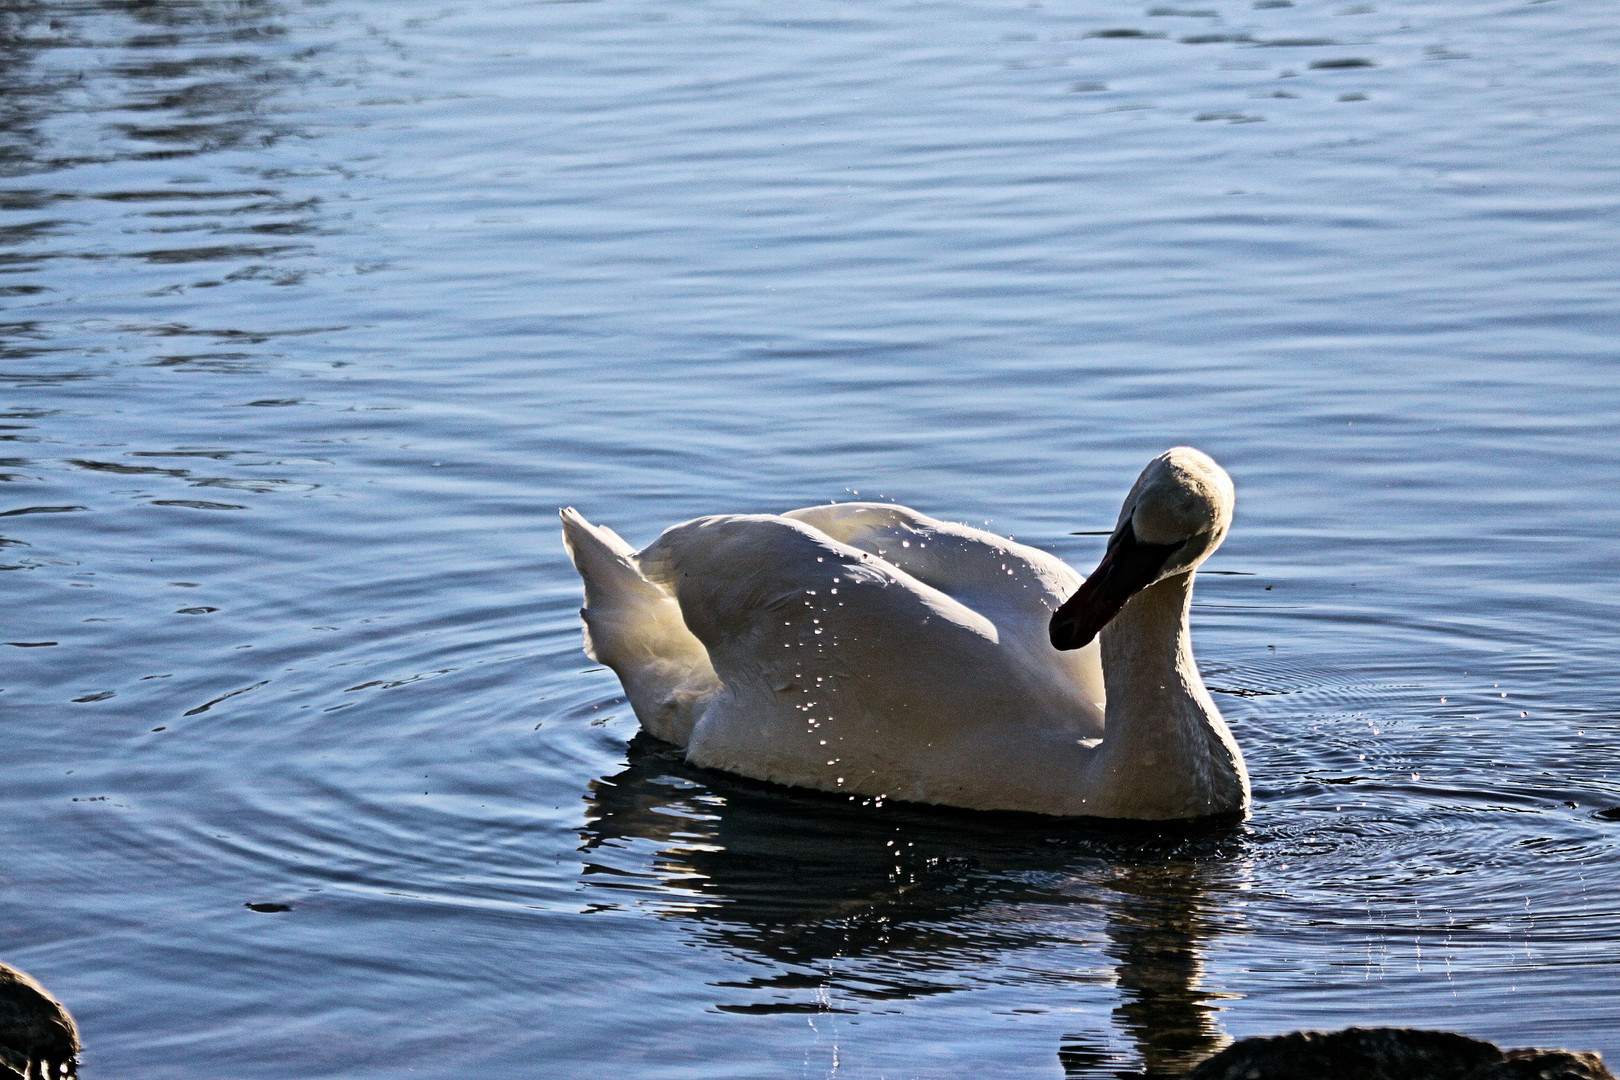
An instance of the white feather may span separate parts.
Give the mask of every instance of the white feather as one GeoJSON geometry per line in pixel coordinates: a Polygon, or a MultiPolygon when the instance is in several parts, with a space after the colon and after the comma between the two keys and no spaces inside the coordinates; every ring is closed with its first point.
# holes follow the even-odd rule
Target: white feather
{"type": "MultiPolygon", "coordinates": [[[[1054,556],[1008,539],[888,504],[854,503],[805,508],[782,515],[720,515],[674,525],[640,553],[570,509],[562,512],[565,543],[585,582],[587,651],[618,673],[640,722],[651,734],[684,747],[691,762],[766,781],[851,794],[972,808],[1142,818],[1192,817],[1247,808],[1247,780],[1237,748],[1197,675],[1185,629],[1192,577],[1191,566],[1137,594],[1099,643],[1060,653],[1047,637],[1050,614],[1081,584],[1081,576],[1054,556]],[[1105,719],[1102,655],[1111,659],[1106,691],[1116,699],[1105,719]]],[[[1224,472],[1196,451],[1174,451],[1155,461],[1186,470],[1187,462],[1224,472]]],[[[1140,480],[1131,498],[1155,487],[1140,480]]],[[[1210,511],[1228,521],[1230,505],[1210,511]]]]}

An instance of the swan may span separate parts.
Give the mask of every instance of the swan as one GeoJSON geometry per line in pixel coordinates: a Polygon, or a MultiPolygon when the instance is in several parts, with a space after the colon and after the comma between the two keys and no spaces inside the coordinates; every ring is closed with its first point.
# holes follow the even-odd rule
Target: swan
{"type": "Polygon", "coordinates": [[[858,502],[811,507],[777,515],[715,515],[673,525],[642,551],[568,507],[560,511],[564,544],[584,583],[585,651],[617,674],[644,731],[684,748],[688,762],[764,781],[867,798],[1060,816],[1169,820],[1248,812],[1249,784],[1242,754],[1200,678],[1191,650],[1189,615],[1195,569],[1220,545],[1230,525],[1235,491],[1226,471],[1200,451],[1178,446],[1152,460],[1129,491],[1101,562],[1086,580],[1054,555],[988,532],[935,519],[900,505],[858,502]]]}

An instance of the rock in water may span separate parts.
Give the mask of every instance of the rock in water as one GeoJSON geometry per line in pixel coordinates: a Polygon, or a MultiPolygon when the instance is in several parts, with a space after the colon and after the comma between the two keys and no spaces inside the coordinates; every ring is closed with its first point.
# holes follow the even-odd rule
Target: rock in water
{"type": "Polygon", "coordinates": [[[76,1075],[80,1043],[76,1026],[68,1011],[29,975],[0,963],[0,1077],[57,1078],[76,1075]]]}
{"type": "Polygon", "coordinates": [[[1615,1080],[1598,1054],[1536,1049],[1501,1050],[1490,1043],[1449,1032],[1385,1028],[1368,1029],[1352,1028],[1336,1033],[1302,1032],[1240,1040],[1196,1066],[1188,1080],[1615,1080]]]}

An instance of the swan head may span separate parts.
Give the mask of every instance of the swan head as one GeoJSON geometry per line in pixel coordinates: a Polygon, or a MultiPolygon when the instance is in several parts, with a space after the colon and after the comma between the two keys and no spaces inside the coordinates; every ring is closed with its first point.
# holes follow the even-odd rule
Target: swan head
{"type": "Polygon", "coordinates": [[[1194,570],[1219,546],[1228,531],[1235,501],[1234,487],[1228,474],[1206,454],[1188,447],[1176,447],[1156,457],[1142,472],[1125,501],[1101,563],[1073,596],[1053,614],[1049,629],[1052,645],[1059,650],[1077,649],[1089,643],[1137,592],[1167,578],[1194,570]]]}

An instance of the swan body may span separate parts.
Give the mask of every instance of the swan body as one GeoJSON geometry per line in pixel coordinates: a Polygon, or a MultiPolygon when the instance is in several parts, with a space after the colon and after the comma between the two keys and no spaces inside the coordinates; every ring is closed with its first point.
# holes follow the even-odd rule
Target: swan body
{"type": "Polygon", "coordinates": [[[562,510],[564,541],[585,585],[586,652],[616,672],[644,730],[683,747],[690,762],[765,781],[874,798],[1068,816],[1167,819],[1246,811],[1249,785],[1241,754],[1198,676],[1187,626],[1194,568],[1218,545],[1230,520],[1232,483],[1213,461],[1195,450],[1176,448],[1151,462],[1128,498],[1103,563],[1088,581],[1056,557],[1027,545],[890,504],[832,504],[775,515],[718,515],[674,525],[641,552],[571,509],[562,510]]]}

